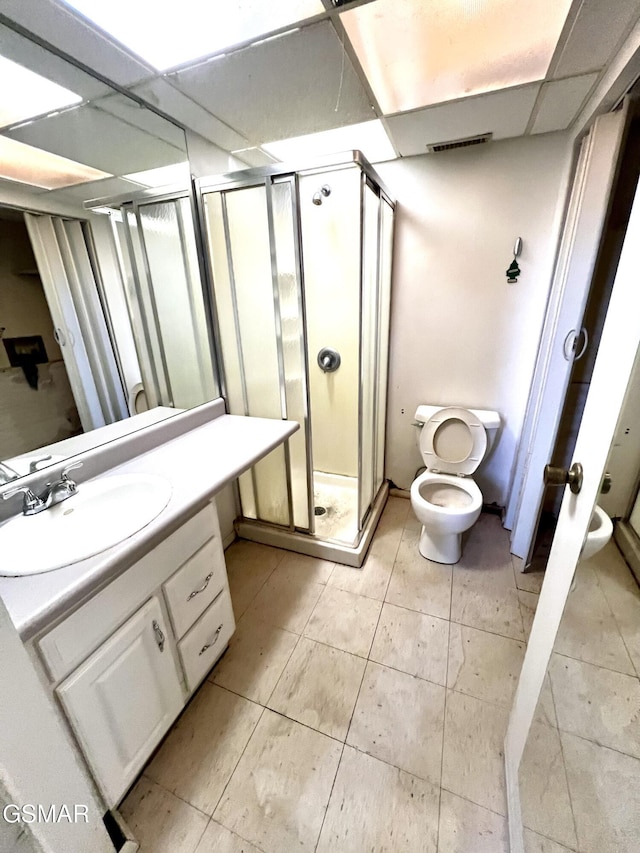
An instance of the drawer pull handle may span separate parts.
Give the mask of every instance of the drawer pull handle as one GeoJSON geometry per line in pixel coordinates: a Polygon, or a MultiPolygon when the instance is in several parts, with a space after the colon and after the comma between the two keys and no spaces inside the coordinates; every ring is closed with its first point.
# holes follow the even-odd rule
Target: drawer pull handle
{"type": "Polygon", "coordinates": [[[213,572],[210,572],[206,577],[202,587],[198,589],[191,592],[187,597],[187,601],[189,601],[196,596],[202,592],[208,587],[209,583],[213,576],[213,572]]]}
{"type": "Polygon", "coordinates": [[[217,629],[215,633],[214,638],[208,643],[203,646],[199,653],[199,657],[203,654],[211,647],[216,643],[219,637],[221,631],[223,627],[223,624],[220,624],[217,629]]]}
{"type": "Polygon", "coordinates": [[[165,640],[165,636],[163,632],[160,627],[159,623],[155,620],[153,620],[152,625],[156,637],[156,641],[161,653],[164,649],[165,640]]]}

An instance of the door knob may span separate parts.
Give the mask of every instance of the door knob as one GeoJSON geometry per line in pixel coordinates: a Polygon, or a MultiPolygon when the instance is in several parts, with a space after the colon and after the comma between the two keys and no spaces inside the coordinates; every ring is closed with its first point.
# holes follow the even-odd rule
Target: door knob
{"type": "Polygon", "coordinates": [[[572,493],[577,494],[581,491],[583,480],[583,468],[581,463],[575,462],[568,470],[564,468],[549,465],[545,465],[543,477],[545,485],[552,486],[563,486],[568,484],[572,493]]]}

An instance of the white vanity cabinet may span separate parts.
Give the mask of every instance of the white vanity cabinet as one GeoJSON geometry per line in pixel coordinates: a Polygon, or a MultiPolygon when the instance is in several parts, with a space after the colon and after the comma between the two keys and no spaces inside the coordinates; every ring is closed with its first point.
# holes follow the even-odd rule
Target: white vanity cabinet
{"type": "Polygon", "coordinates": [[[97,782],[109,801],[115,803],[137,774],[183,707],[184,699],[180,676],[167,642],[168,628],[164,621],[158,599],[154,596],[142,607],[68,678],[57,688],[57,692],[97,782]]]}
{"type": "Polygon", "coordinates": [[[216,507],[210,502],[96,594],[34,642],[36,653],[43,660],[51,689],[60,704],[108,807],[116,806],[192,694],[225,649],[235,628],[216,507]]]}

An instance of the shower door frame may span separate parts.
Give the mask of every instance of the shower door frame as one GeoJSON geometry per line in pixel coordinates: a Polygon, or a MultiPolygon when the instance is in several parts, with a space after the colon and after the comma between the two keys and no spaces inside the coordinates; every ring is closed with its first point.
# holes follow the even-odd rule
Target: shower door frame
{"type": "MultiPolygon", "coordinates": [[[[204,268],[204,255],[199,221],[196,215],[193,190],[189,187],[173,188],[159,190],[147,190],[125,197],[111,200],[109,206],[120,212],[140,319],[141,328],[143,332],[145,354],[137,353],[143,377],[152,384],[147,393],[151,401],[158,403],[158,395],[167,397],[167,402],[161,401],[161,405],[174,406],[174,397],[153,285],[153,280],[141,214],[143,208],[154,205],[175,203],[182,262],[187,282],[191,279],[188,261],[189,254],[186,241],[184,216],[178,202],[188,199],[190,209],[201,290],[203,300],[207,340],[207,351],[211,364],[215,393],[222,394],[220,368],[213,327],[211,322],[212,310],[203,272],[204,268]],[[142,264],[141,270],[134,247],[128,213],[132,214],[135,220],[142,264]],[[144,276],[152,317],[147,317],[140,276],[144,276]],[[149,320],[151,320],[160,358],[160,366],[152,356],[154,350],[149,320]]],[[[113,239],[116,246],[120,251],[119,238],[112,220],[113,239]]],[[[125,269],[120,269],[122,280],[126,281],[125,269]]],[[[199,341],[197,347],[199,358],[203,347],[199,341]]],[[[123,263],[118,255],[118,263],[123,263]]]]}
{"type": "MultiPolygon", "coordinates": [[[[312,541],[322,541],[340,550],[352,551],[362,543],[363,533],[373,513],[380,513],[379,498],[384,489],[384,482],[376,489],[376,475],[379,446],[377,433],[378,421],[376,416],[372,447],[372,494],[365,512],[360,515],[360,493],[362,486],[362,437],[363,433],[362,372],[362,315],[364,280],[364,195],[367,184],[372,184],[379,202],[377,214],[377,241],[375,261],[376,299],[375,345],[379,340],[382,225],[384,202],[395,213],[395,201],[367,160],[357,151],[349,151],[339,155],[315,159],[313,164],[279,164],[248,169],[224,175],[195,179],[195,218],[202,241],[202,262],[203,278],[208,294],[219,384],[228,411],[228,388],[221,343],[220,319],[215,296],[213,267],[206,246],[207,223],[205,195],[265,186],[271,259],[271,272],[274,291],[274,314],[278,323],[279,313],[276,295],[278,270],[273,237],[273,219],[271,197],[273,184],[279,180],[291,182],[292,215],[295,234],[295,261],[302,332],[303,388],[307,492],[309,527],[305,528],[295,527],[291,507],[288,526],[242,517],[248,526],[264,525],[293,534],[299,534],[312,541]],[[358,357],[358,445],[357,517],[358,543],[351,547],[336,540],[314,540],[313,453],[309,383],[309,353],[305,304],[305,285],[300,211],[299,177],[355,167],[360,169],[360,239],[358,357]]],[[[288,458],[288,441],[285,445],[288,498],[291,506],[291,470],[288,458]]],[[[282,357],[282,339],[275,328],[279,367],[282,357]]],[[[379,383],[375,382],[372,392],[374,397],[374,413],[379,400],[379,383]]],[[[281,381],[281,412],[286,420],[286,402],[281,381]]],[[[376,350],[376,375],[380,355],[376,350]]],[[[227,260],[232,260],[227,241],[227,260]]],[[[239,489],[236,484],[236,493],[240,508],[239,489]]],[[[387,329],[386,344],[388,349],[389,333],[387,329]]],[[[225,241],[229,237],[225,226],[225,241]]],[[[233,282],[232,269],[228,272],[233,282]]]]}
{"type": "MultiPolygon", "coordinates": [[[[285,467],[289,521],[288,525],[242,516],[243,521],[268,525],[292,533],[298,532],[312,537],[314,533],[313,470],[308,373],[307,369],[308,353],[304,306],[304,274],[302,262],[297,172],[287,169],[268,170],[252,169],[230,175],[199,178],[194,182],[197,229],[202,237],[202,273],[204,286],[207,291],[213,337],[215,344],[220,392],[225,402],[225,410],[229,412],[228,391],[219,315],[215,294],[213,270],[210,253],[206,248],[207,221],[205,195],[220,193],[224,224],[229,278],[234,304],[234,317],[238,346],[240,341],[235,304],[235,286],[225,193],[264,186],[268,225],[277,357],[278,363],[280,406],[282,419],[287,420],[287,406],[283,364],[284,360],[280,308],[277,280],[278,268],[274,244],[272,189],[274,183],[290,183],[294,232],[295,268],[298,285],[298,308],[300,313],[302,332],[302,359],[304,368],[301,376],[304,423],[301,427],[305,435],[308,527],[295,526],[294,519],[289,441],[284,441],[285,467]]],[[[242,398],[245,416],[249,416],[247,393],[243,386],[242,398]]],[[[238,481],[234,485],[237,504],[243,510],[238,481]]],[[[242,365],[243,360],[240,348],[239,360],[242,365]]],[[[244,371],[241,380],[244,387],[244,371]]]]}

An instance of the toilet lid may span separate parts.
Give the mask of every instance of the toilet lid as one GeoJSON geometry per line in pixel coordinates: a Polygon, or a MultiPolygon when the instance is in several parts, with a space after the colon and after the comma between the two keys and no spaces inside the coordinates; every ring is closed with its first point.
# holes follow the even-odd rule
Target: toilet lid
{"type": "Polygon", "coordinates": [[[483,423],[467,409],[453,407],[447,407],[439,410],[425,423],[420,435],[420,447],[428,469],[436,472],[461,475],[470,475],[477,469],[485,455],[487,446],[487,436],[483,423]]]}

